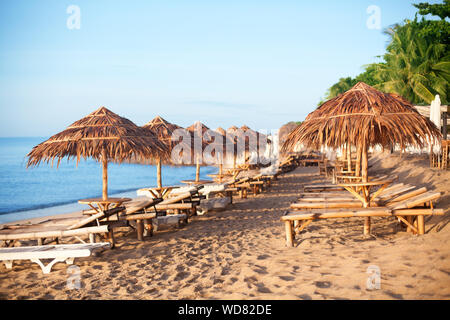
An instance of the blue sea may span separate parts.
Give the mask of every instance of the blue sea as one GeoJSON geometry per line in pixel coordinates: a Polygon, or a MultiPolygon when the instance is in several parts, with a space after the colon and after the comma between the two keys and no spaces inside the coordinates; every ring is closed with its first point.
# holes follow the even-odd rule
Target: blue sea
{"type": "MultiPolygon", "coordinates": [[[[72,212],[86,208],[76,202],[80,199],[95,197],[100,197],[102,193],[102,171],[100,163],[91,159],[81,160],[77,167],[75,160],[68,161],[64,159],[58,168],[42,162],[38,167],[26,168],[27,160],[26,156],[33,147],[47,138],[0,138],[0,223],[64,213],[72,212]]],[[[127,164],[116,164],[110,163],[108,167],[108,196],[136,197],[136,189],[156,186],[156,167],[151,165],[127,164]]],[[[162,179],[163,185],[181,185],[180,180],[195,178],[195,167],[180,167],[162,166],[162,179]]],[[[218,170],[213,167],[201,167],[201,179],[210,179],[207,175],[218,170]]]]}

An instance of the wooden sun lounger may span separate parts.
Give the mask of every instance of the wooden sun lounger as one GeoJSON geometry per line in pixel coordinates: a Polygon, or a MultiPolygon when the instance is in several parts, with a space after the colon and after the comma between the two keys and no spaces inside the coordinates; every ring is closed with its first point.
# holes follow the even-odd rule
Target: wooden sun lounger
{"type": "Polygon", "coordinates": [[[228,184],[228,188],[224,191],[231,192],[238,192],[241,199],[243,198],[247,198],[248,190],[250,189],[250,185],[244,185],[252,179],[249,177],[241,177],[243,178],[238,178],[227,182],[228,184]]]}
{"type": "Polygon", "coordinates": [[[196,207],[201,200],[201,197],[193,198],[194,193],[188,192],[177,195],[174,197],[167,198],[163,201],[157,204],[154,209],[150,208],[150,210],[165,211],[169,210],[177,214],[184,211],[188,216],[192,216],[196,214],[196,207]]]}
{"type": "MultiPolygon", "coordinates": [[[[362,202],[354,198],[354,196],[347,192],[337,193],[327,193],[304,193],[296,203],[291,204],[291,208],[296,210],[307,209],[353,208],[359,208],[363,207],[362,202]]],[[[402,183],[402,186],[398,188],[393,188],[385,195],[377,197],[374,201],[371,202],[371,206],[389,205],[389,204],[406,200],[427,192],[426,188],[416,188],[413,186],[404,186],[402,183]]]]}
{"type": "Polygon", "coordinates": [[[424,216],[429,215],[444,215],[444,209],[433,209],[433,202],[439,199],[441,195],[439,192],[425,192],[402,201],[392,202],[388,206],[369,208],[346,208],[329,210],[317,209],[301,211],[290,211],[285,213],[281,219],[285,224],[286,234],[286,240],[287,246],[292,247],[294,244],[295,234],[300,232],[309,224],[314,220],[336,218],[363,217],[369,218],[369,225],[364,227],[370,232],[370,217],[384,217],[395,216],[407,226],[407,231],[416,234],[424,234],[425,228],[424,216]],[[424,206],[419,208],[418,206],[424,206]]]}
{"type": "Polygon", "coordinates": [[[345,189],[346,188],[333,184],[319,184],[315,185],[305,185],[303,188],[303,192],[317,192],[336,191],[344,191],[345,189]]]}
{"type": "Polygon", "coordinates": [[[14,261],[21,260],[30,260],[30,261],[38,264],[41,268],[44,274],[49,274],[54,264],[58,262],[65,262],[68,264],[72,264],[75,258],[82,257],[89,257],[94,249],[105,248],[109,247],[111,243],[90,243],[88,244],[73,244],[53,245],[22,247],[4,248],[0,248],[0,261],[4,261],[6,268],[11,269],[14,261]],[[43,259],[54,259],[46,265],[41,261],[43,259]]]}
{"type": "Polygon", "coordinates": [[[72,230],[61,230],[35,231],[27,231],[25,227],[22,232],[20,228],[13,231],[14,232],[0,234],[0,241],[4,241],[8,244],[9,243],[10,245],[14,242],[18,240],[38,240],[38,243],[43,243],[45,239],[50,238],[54,238],[58,239],[66,237],[74,237],[83,242],[85,242],[78,237],[83,236],[89,236],[90,241],[94,243],[94,235],[97,234],[109,233],[109,225],[102,225],[100,226],[95,226],[91,227],[79,228],[72,230]]]}

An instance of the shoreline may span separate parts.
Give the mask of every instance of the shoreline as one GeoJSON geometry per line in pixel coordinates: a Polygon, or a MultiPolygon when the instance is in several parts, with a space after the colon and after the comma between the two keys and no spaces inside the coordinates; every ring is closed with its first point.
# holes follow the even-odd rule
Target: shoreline
{"type": "MultiPolygon", "coordinates": [[[[0,227],[4,225],[11,225],[28,224],[37,223],[44,220],[52,219],[60,217],[66,217],[71,216],[76,214],[80,214],[83,209],[88,209],[86,205],[79,204],[77,201],[72,203],[63,205],[55,206],[39,209],[32,210],[22,211],[0,215],[0,227]],[[21,219],[18,217],[22,214],[26,214],[31,216],[30,217],[21,219]],[[17,216],[17,220],[14,216],[17,216]]],[[[123,193],[111,194],[111,196],[120,197],[129,197],[133,199],[137,197],[136,190],[134,191],[125,192],[123,193]]]]}
{"type": "MultiPolygon", "coordinates": [[[[45,218],[77,213],[84,209],[88,209],[88,207],[77,202],[73,202],[61,205],[51,206],[43,208],[12,212],[10,213],[0,214],[0,227],[3,225],[8,225],[21,223],[21,224],[30,222],[34,223],[35,220],[40,221],[45,218]],[[30,215],[26,218],[21,218],[20,215],[30,215]]],[[[140,188],[129,191],[110,194],[109,196],[120,197],[128,197],[133,199],[138,198],[137,191],[140,188]]],[[[201,179],[208,179],[210,178],[206,175],[218,169],[213,166],[205,166],[200,175],[201,179]]],[[[172,183],[169,185],[178,186],[185,186],[179,181],[184,179],[180,178],[177,183],[172,183]]],[[[155,187],[154,185],[149,187],[155,187]]]]}

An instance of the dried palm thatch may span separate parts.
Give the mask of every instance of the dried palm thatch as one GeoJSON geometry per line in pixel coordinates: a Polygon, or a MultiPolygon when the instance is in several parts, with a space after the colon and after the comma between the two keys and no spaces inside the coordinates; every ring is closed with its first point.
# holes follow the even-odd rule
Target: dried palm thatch
{"type": "Polygon", "coordinates": [[[383,93],[360,81],[350,90],[326,102],[314,111],[310,113],[302,124],[291,132],[282,147],[282,151],[291,151],[297,144],[302,143],[307,146],[317,148],[324,146],[337,148],[347,143],[357,146],[365,143],[369,146],[381,145],[386,148],[397,144],[403,149],[411,145],[423,147],[427,141],[440,138],[440,132],[431,121],[419,114],[409,102],[397,95],[383,93]]]}
{"type": "Polygon", "coordinates": [[[227,132],[222,127],[218,127],[215,131],[219,133],[223,136],[226,136],[227,132]]]}
{"type": "Polygon", "coordinates": [[[103,163],[104,181],[103,197],[107,198],[107,163],[111,161],[120,163],[129,160],[168,158],[169,154],[168,150],[164,144],[158,141],[157,137],[151,133],[137,126],[131,121],[116,114],[104,107],[102,107],[87,116],[75,122],[66,129],[34,147],[31,152],[27,155],[28,159],[27,167],[36,166],[43,162],[53,164],[56,159],[59,166],[61,160],[66,157],[69,159],[76,158],[77,165],[81,158],[92,158],[103,163]]]}
{"type": "Polygon", "coordinates": [[[227,151],[234,150],[234,142],[228,139],[227,136],[220,132],[212,130],[199,121],[186,128],[192,135],[192,144],[191,149],[193,153],[193,162],[196,163],[196,180],[199,181],[200,163],[204,156],[204,153],[208,147],[211,154],[209,154],[212,158],[216,159],[216,163],[221,167],[224,161],[223,157],[226,155],[227,151]]]}
{"type": "Polygon", "coordinates": [[[183,129],[182,127],[167,121],[160,116],[156,116],[155,118],[142,127],[151,131],[155,135],[156,135],[159,141],[164,143],[170,150],[174,147],[174,143],[172,140],[172,135],[176,129],[183,129]]]}
{"type": "MultiPolygon", "coordinates": [[[[168,150],[172,151],[175,146],[177,142],[172,140],[172,136],[176,130],[183,129],[183,128],[175,124],[169,122],[157,115],[155,118],[143,126],[144,129],[149,131],[149,132],[157,137],[159,141],[165,145],[168,150]]],[[[166,164],[172,164],[169,158],[165,159],[158,159],[157,164],[157,184],[158,188],[162,187],[161,165],[163,161],[166,164]]]]}
{"type": "Polygon", "coordinates": [[[362,152],[367,154],[367,148],[377,145],[387,149],[397,145],[403,150],[409,146],[423,147],[426,143],[430,143],[441,136],[439,131],[433,123],[418,113],[409,102],[395,94],[388,94],[381,92],[362,82],[358,82],[352,89],[326,102],[309,114],[302,124],[291,132],[282,146],[282,152],[292,151],[299,144],[318,149],[322,146],[336,148],[348,144],[362,148],[362,152]]]}
{"type": "Polygon", "coordinates": [[[197,122],[185,129],[192,133],[193,137],[198,139],[202,141],[202,150],[209,146],[212,151],[211,154],[212,156],[216,156],[216,152],[218,152],[217,156],[221,157],[232,150],[234,146],[234,141],[230,140],[227,136],[225,131],[221,128],[218,130],[214,130],[210,129],[205,125],[200,122],[197,122]]]}
{"type": "Polygon", "coordinates": [[[237,145],[238,152],[240,155],[244,155],[245,161],[247,161],[249,156],[247,154],[256,152],[255,153],[259,155],[262,149],[265,149],[267,144],[271,144],[271,140],[265,135],[257,131],[253,130],[244,124],[241,128],[234,126],[230,127],[227,132],[233,139],[237,145]]]}

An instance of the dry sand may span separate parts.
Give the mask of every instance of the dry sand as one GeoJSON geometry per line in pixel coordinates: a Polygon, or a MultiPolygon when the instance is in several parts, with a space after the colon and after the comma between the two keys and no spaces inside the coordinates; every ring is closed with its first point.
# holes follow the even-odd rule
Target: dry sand
{"type": "MultiPolygon", "coordinates": [[[[236,203],[228,210],[195,217],[190,224],[181,230],[160,231],[144,242],[138,242],[133,234],[124,233],[117,237],[117,249],[104,251],[96,257],[74,259],[81,272],[81,288],[70,290],[66,287],[67,265],[58,262],[50,275],[44,275],[36,264],[25,261],[17,262],[11,271],[0,265],[0,297],[4,299],[450,299],[450,238],[449,215],[427,219],[425,236],[416,236],[400,231],[394,218],[373,219],[372,236],[363,236],[363,219],[342,219],[314,222],[305,229],[294,248],[286,248],[284,237],[284,228],[280,220],[281,215],[298,196],[302,185],[321,181],[316,168],[309,167],[297,169],[280,177],[266,193],[246,199],[236,199],[236,203]],[[368,266],[378,266],[381,272],[381,289],[367,290],[368,266]]],[[[374,165],[370,173],[394,173],[400,177],[400,181],[426,186],[446,193],[436,207],[449,208],[449,172],[429,169],[427,157],[395,156],[372,158],[374,165]]]]}

